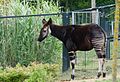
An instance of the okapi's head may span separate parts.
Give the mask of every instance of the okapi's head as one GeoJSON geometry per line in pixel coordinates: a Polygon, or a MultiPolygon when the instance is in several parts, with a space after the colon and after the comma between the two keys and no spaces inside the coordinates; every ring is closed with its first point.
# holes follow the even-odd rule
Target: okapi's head
{"type": "Polygon", "coordinates": [[[48,36],[49,32],[50,26],[52,23],[52,19],[50,18],[47,22],[44,18],[42,21],[43,27],[41,29],[38,40],[39,41],[41,42],[42,41],[48,36]]]}

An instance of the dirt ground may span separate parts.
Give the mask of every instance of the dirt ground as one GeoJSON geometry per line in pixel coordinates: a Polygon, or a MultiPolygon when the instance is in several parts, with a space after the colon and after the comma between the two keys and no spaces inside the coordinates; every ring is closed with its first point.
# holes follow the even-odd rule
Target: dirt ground
{"type": "MultiPolygon", "coordinates": [[[[93,78],[91,79],[87,79],[75,80],[62,80],[59,82],[100,82],[104,81],[109,82],[108,80],[112,80],[112,76],[110,76],[112,75],[108,76],[105,78],[101,78],[97,79],[93,78]]],[[[118,74],[117,73],[117,78],[120,78],[120,75],[118,74]]]]}
{"type": "MultiPolygon", "coordinates": [[[[112,79],[112,60],[107,60],[106,63],[106,74],[107,72],[106,78],[102,79],[104,78],[95,79],[97,74],[98,67],[97,66],[97,61],[95,60],[93,65],[92,66],[94,66],[90,69],[91,66],[89,66],[87,68],[87,64],[85,68],[85,65],[83,68],[82,65],[80,69],[80,65],[76,66],[75,73],[75,80],[74,81],[70,81],[71,71],[72,70],[69,70],[61,75],[60,80],[60,82],[96,82],[97,80],[97,82],[101,81],[102,82],[102,81],[112,79]]],[[[120,60],[118,60],[117,74],[117,78],[118,76],[120,79],[120,60]]]]}

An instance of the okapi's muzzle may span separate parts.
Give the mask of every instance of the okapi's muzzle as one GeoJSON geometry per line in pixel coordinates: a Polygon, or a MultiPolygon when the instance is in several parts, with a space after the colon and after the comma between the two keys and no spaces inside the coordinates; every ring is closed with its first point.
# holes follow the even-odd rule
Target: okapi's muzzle
{"type": "Polygon", "coordinates": [[[43,37],[39,37],[38,40],[40,42],[42,42],[47,36],[43,37]]]}
{"type": "Polygon", "coordinates": [[[38,37],[38,41],[41,42],[42,40],[43,39],[39,39],[38,37]]]}

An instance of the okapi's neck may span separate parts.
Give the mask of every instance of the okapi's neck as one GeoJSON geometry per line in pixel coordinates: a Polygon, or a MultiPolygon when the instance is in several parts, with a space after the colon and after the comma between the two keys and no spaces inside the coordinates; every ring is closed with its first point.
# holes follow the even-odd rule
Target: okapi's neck
{"type": "Polygon", "coordinates": [[[63,29],[64,27],[56,25],[52,25],[54,24],[50,25],[51,35],[57,38],[62,41],[64,41],[65,33],[65,29],[63,29]]]}

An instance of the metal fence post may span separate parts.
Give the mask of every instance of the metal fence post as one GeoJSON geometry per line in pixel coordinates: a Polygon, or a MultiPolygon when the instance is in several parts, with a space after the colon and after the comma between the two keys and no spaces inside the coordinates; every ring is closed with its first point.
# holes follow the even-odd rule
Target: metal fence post
{"type": "Polygon", "coordinates": [[[95,22],[96,24],[100,24],[99,21],[100,17],[99,16],[99,10],[97,8],[96,13],[96,17],[95,22]]]}
{"type": "Polygon", "coordinates": [[[105,21],[105,30],[107,33],[108,38],[107,39],[106,52],[106,59],[110,59],[110,26],[108,21],[105,21]]]}
{"type": "MultiPolygon", "coordinates": [[[[107,21],[106,20],[104,11],[103,9],[102,14],[100,20],[100,26],[104,29],[107,34],[107,36],[109,36],[109,25],[107,21]]],[[[110,39],[108,38],[107,39],[106,52],[105,51],[106,57],[106,59],[110,59],[110,39]]]]}
{"type": "Polygon", "coordinates": [[[108,38],[106,48],[106,59],[110,59],[110,40],[108,38]]]}
{"type": "MultiPolygon", "coordinates": [[[[63,45],[63,51],[62,58],[63,62],[62,67],[62,71],[64,72],[68,70],[70,66],[69,56],[66,48],[65,49],[65,45],[63,45]]],[[[62,16],[63,25],[68,25],[70,23],[69,14],[70,13],[63,13],[62,16]]]]}

